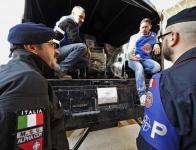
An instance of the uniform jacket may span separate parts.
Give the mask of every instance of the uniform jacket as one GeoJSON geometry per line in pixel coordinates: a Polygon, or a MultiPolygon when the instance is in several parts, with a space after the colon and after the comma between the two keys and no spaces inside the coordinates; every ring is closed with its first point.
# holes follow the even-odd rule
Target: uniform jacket
{"type": "Polygon", "coordinates": [[[157,149],[159,150],[166,149],[171,150],[195,150],[196,148],[196,85],[196,76],[195,78],[196,70],[196,48],[192,48],[179,57],[172,67],[166,70],[161,73],[160,80],[150,79],[154,82],[150,82],[149,86],[152,93],[153,104],[150,108],[145,108],[145,114],[141,131],[137,140],[137,145],[139,150],[153,150],[157,149]],[[151,86],[157,86],[159,87],[155,92],[151,86]]]}
{"type": "Polygon", "coordinates": [[[68,149],[68,145],[67,140],[64,133],[64,118],[62,109],[59,104],[59,102],[53,93],[52,89],[45,78],[49,69],[49,67],[37,56],[32,53],[26,51],[21,49],[16,49],[13,54],[13,59],[8,62],[9,63],[0,67],[0,146],[2,150],[16,149],[21,148],[32,149],[33,146],[41,147],[48,150],[53,149],[59,150],[68,149]]]}
{"type": "Polygon", "coordinates": [[[150,149],[156,150],[154,149],[161,150],[167,150],[165,149],[172,150],[179,150],[180,137],[177,131],[178,129],[174,126],[173,126],[169,120],[168,121],[167,115],[163,107],[161,98],[160,97],[159,83],[161,74],[159,73],[158,73],[154,75],[150,81],[148,91],[146,94],[146,99],[150,100],[153,104],[150,106],[145,107],[144,115],[142,123],[142,125],[137,142],[138,150],[152,150],[150,149]]]}
{"type": "Polygon", "coordinates": [[[178,128],[178,133],[179,133],[181,137],[181,141],[180,145],[181,149],[188,150],[196,149],[196,75],[196,47],[186,52],[181,56],[180,56],[172,67],[167,70],[163,71],[160,82],[160,90],[163,106],[167,114],[168,118],[173,125],[178,128]]]}

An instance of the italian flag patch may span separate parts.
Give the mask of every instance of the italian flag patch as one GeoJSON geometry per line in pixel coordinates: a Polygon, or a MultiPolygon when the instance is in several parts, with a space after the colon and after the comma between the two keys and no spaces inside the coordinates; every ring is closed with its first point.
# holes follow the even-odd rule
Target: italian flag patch
{"type": "Polygon", "coordinates": [[[17,118],[17,129],[23,129],[35,126],[43,125],[44,118],[43,115],[42,111],[34,111],[34,112],[34,113],[25,114],[26,115],[19,115],[17,118]],[[37,112],[39,113],[35,113],[36,112],[37,112]]]}
{"type": "Polygon", "coordinates": [[[154,88],[156,85],[156,79],[150,79],[149,86],[149,88],[154,88]]]}

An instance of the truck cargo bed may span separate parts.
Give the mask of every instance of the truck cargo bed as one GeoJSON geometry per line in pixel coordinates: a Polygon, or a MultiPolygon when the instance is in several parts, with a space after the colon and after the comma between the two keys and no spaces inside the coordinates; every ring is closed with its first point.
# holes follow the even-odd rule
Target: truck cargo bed
{"type": "Polygon", "coordinates": [[[135,85],[135,79],[74,79],[70,80],[54,79],[48,79],[53,88],[57,96],[61,102],[64,109],[66,123],[65,127],[67,130],[95,126],[101,124],[105,124],[120,121],[120,120],[135,119],[142,116],[143,111],[143,107],[138,105],[138,99],[136,90],[135,85]]]}

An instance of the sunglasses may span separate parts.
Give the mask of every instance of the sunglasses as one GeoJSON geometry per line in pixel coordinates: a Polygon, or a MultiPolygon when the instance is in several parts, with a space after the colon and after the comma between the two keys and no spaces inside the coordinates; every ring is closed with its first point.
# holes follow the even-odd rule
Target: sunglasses
{"type": "Polygon", "coordinates": [[[164,39],[164,37],[172,33],[171,31],[162,35],[158,36],[158,41],[161,43],[164,39]]]}
{"type": "Polygon", "coordinates": [[[54,42],[45,42],[48,43],[52,46],[53,46],[54,49],[58,49],[59,48],[59,44],[58,44],[54,42]]]}

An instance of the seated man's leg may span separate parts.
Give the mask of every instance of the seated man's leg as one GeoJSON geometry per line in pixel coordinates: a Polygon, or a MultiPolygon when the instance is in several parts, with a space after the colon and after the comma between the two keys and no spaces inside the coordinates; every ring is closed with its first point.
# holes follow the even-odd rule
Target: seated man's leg
{"type": "Polygon", "coordinates": [[[76,44],[72,44],[64,46],[60,48],[59,49],[59,62],[61,70],[62,71],[66,72],[71,69],[72,69],[72,68],[77,62],[81,57],[83,57],[87,50],[87,48],[85,44],[81,43],[74,43],[76,44]]]}
{"type": "Polygon", "coordinates": [[[76,69],[81,69],[88,68],[89,64],[89,60],[86,58],[82,57],[82,59],[81,57],[73,67],[74,71],[76,69]]]}
{"type": "Polygon", "coordinates": [[[86,78],[86,75],[88,74],[86,74],[88,70],[89,62],[90,62],[88,58],[82,57],[82,59],[81,57],[73,67],[71,71],[74,71],[69,73],[75,75],[76,75],[75,72],[76,74],[75,70],[77,70],[77,77],[80,78],[86,78]]]}
{"type": "Polygon", "coordinates": [[[146,85],[145,84],[144,70],[142,65],[140,61],[138,61],[128,60],[128,66],[135,72],[136,86],[138,94],[140,98],[140,100],[143,95],[145,96],[146,85]]]}
{"type": "Polygon", "coordinates": [[[151,59],[147,59],[143,61],[142,60],[143,67],[144,65],[144,70],[149,72],[152,73],[156,73],[160,71],[161,69],[161,68],[160,64],[155,61],[151,59]]]}

